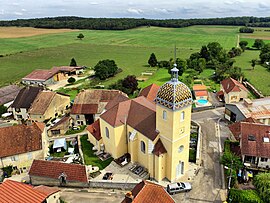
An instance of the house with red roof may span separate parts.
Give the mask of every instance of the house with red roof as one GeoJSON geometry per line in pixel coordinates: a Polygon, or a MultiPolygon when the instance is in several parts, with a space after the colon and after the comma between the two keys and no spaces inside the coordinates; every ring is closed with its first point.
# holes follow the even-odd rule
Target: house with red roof
{"type": "Polygon", "coordinates": [[[60,191],[58,188],[48,187],[42,185],[40,186],[34,187],[30,185],[23,183],[7,179],[1,184],[0,185],[0,203],[53,203],[58,203],[60,198],[60,191]]]}
{"type": "Polygon", "coordinates": [[[152,84],[146,87],[141,90],[138,96],[143,96],[150,101],[154,103],[156,95],[160,87],[161,86],[159,86],[155,84],[152,84]]]}
{"type": "Polygon", "coordinates": [[[175,203],[174,199],[172,198],[162,186],[152,183],[153,182],[143,180],[143,181],[136,185],[131,191],[126,194],[124,200],[123,199],[122,203],[175,203]]]}
{"type": "Polygon", "coordinates": [[[57,161],[51,161],[39,160],[35,159],[32,164],[30,169],[28,173],[30,178],[30,181],[32,185],[41,185],[54,186],[77,187],[88,187],[88,178],[86,166],[78,164],[73,164],[65,163],[57,161]]]}
{"type": "Polygon", "coordinates": [[[240,152],[242,159],[246,166],[256,168],[263,168],[270,169],[270,125],[265,125],[251,118],[248,118],[243,121],[237,122],[229,126],[229,128],[234,136],[236,140],[240,141],[240,152]]]}
{"type": "Polygon", "coordinates": [[[4,127],[0,128],[0,168],[7,166],[12,165],[14,170],[26,171],[31,165],[33,159],[43,159],[45,154],[47,150],[47,143],[45,138],[46,134],[45,129],[45,125],[42,123],[33,123],[30,125],[25,125],[23,124],[14,126],[4,127]]]}
{"type": "Polygon", "coordinates": [[[123,100],[123,98],[127,98],[127,95],[122,92],[118,90],[114,90],[92,89],[88,89],[90,90],[85,90],[80,92],[76,97],[70,113],[71,119],[72,117],[72,122],[74,126],[86,125],[90,125],[91,124],[98,119],[100,115],[105,109],[105,107],[109,101],[112,101],[116,96],[117,98],[115,102],[123,100]]]}
{"type": "Polygon", "coordinates": [[[207,100],[208,98],[208,94],[207,87],[205,85],[201,84],[196,84],[194,85],[193,86],[193,90],[196,100],[203,99],[207,100]]]}
{"type": "Polygon", "coordinates": [[[232,78],[228,78],[221,81],[221,89],[217,94],[219,98],[225,101],[225,103],[235,103],[241,101],[242,101],[246,98],[248,98],[248,94],[249,92],[245,86],[243,84],[232,78]]]}

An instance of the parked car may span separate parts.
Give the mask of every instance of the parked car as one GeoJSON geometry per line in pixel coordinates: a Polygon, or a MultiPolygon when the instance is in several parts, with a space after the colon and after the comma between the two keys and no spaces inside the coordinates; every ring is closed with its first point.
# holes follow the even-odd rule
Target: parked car
{"type": "Polygon", "coordinates": [[[167,191],[170,195],[180,192],[187,192],[191,190],[192,188],[191,184],[187,182],[175,182],[177,183],[172,183],[167,185],[167,191]]]}
{"type": "Polygon", "coordinates": [[[103,177],[102,179],[105,180],[112,180],[113,176],[112,178],[113,174],[112,172],[106,172],[103,177]]]}

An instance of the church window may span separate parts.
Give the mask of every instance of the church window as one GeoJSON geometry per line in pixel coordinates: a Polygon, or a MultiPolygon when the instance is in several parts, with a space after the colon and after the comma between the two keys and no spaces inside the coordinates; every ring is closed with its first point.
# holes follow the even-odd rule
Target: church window
{"type": "Polygon", "coordinates": [[[145,147],[145,142],[143,141],[141,141],[141,150],[144,154],[145,153],[146,145],[145,147]]]}
{"type": "Polygon", "coordinates": [[[167,120],[167,113],[164,109],[163,114],[163,119],[166,120],[167,120]]]}
{"type": "Polygon", "coordinates": [[[178,153],[181,153],[184,149],[184,145],[181,145],[178,149],[178,153]]]}
{"type": "Polygon", "coordinates": [[[185,113],[186,112],[182,111],[180,116],[180,120],[181,122],[184,121],[185,117],[185,113]]]}
{"type": "Polygon", "coordinates": [[[105,129],[106,137],[109,138],[109,130],[106,126],[105,129]]]}

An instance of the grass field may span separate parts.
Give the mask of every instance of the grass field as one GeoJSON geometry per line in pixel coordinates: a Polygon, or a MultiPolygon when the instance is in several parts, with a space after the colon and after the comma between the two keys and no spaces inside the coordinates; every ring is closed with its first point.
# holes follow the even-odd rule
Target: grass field
{"type": "MultiPolygon", "coordinates": [[[[123,71],[114,77],[102,82],[102,84],[106,86],[127,75],[132,74],[140,76],[142,72],[148,71],[147,62],[150,55],[153,51],[159,60],[167,60],[173,56],[173,48],[175,43],[177,47],[177,57],[184,58],[188,58],[190,54],[199,50],[202,45],[206,45],[210,42],[216,41],[228,50],[232,47],[236,46],[239,27],[227,26],[193,26],[184,28],[173,28],[143,27],[129,30],[119,31],[110,31],[86,30],[48,34],[37,35],[28,37],[8,38],[0,38],[0,54],[5,56],[0,58],[0,86],[1,86],[17,81],[35,69],[49,69],[54,66],[69,65],[70,60],[73,56],[79,65],[85,65],[92,68],[99,60],[108,59],[113,59],[123,71]],[[75,37],[80,33],[84,33],[85,39],[79,40],[75,37]]],[[[159,70],[153,77],[143,83],[139,83],[142,88],[154,82],[159,84],[163,83],[169,79],[167,72],[163,70],[159,70]]],[[[254,52],[249,54],[245,54],[237,59],[238,66],[245,68],[248,64],[249,58],[258,58],[258,53],[254,52]]],[[[266,32],[259,32],[255,35],[264,35],[266,32]]],[[[240,35],[240,40],[245,36],[240,35]]],[[[24,28],[25,30],[34,28],[24,28]]],[[[253,39],[247,38],[247,39],[255,41],[253,39]]]]}

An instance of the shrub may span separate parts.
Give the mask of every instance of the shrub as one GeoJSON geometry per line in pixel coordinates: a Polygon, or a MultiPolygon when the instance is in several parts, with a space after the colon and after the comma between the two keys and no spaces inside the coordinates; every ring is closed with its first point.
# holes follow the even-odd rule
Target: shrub
{"type": "Polygon", "coordinates": [[[72,84],[77,80],[75,78],[71,77],[68,79],[68,83],[72,84]]]}

